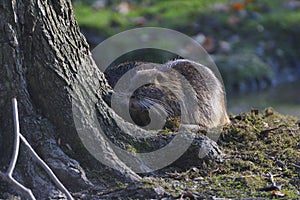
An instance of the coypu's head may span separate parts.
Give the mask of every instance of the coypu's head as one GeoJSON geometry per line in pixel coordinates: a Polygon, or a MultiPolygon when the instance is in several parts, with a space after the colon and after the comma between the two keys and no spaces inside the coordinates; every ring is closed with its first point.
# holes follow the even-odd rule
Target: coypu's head
{"type": "MultiPolygon", "coordinates": [[[[152,68],[150,69],[144,69],[136,70],[134,74],[130,80],[128,85],[129,91],[133,91],[129,102],[130,114],[133,120],[136,124],[141,126],[145,126],[151,122],[150,115],[150,109],[157,116],[165,120],[167,117],[174,116],[174,109],[169,105],[176,104],[177,108],[180,113],[180,108],[176,100],[176,96],[170,89],[166,87],[166,81],[168,81],[167,75],[163,72],[156,68],[152,68]]],[[[177,84],[173,84],[174,86],[177,84]]]]}

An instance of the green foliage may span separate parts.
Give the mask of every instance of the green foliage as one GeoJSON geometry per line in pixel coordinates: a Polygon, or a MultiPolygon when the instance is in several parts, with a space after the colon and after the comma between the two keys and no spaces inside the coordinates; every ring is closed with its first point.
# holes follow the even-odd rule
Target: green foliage
{"type": "MultiPolygon", "coordinates": [[[[95,9],[91,6],[94,1],[74,1],[74,12],[80,26],[93,28],[107,34],[114,34],[122,30],[137,26],[135,19],[139,17],[145,17],[146,21],[141,25],[150,26],[159,26],[173,28],[190,25],[199,18],[200,15],[214,15],[214,18],[222,25],[226,27],[227,25],[227,17],[235,13],[222,13],[213,11],[209,8],[218,3],[227,3],[230,1],[223,0],[197,1],[199,0],[181,1],[177,0],[173,1],[168,0],[166,1],[155,0],[141,1],[135,0],[137,1],[129,1],[131,6],[128,13],[124,15],[117,11],[116,8],[122,1],[114,1],[105,7],[100,9],[95,9]]],[[[258,14],[258,18],[253,20],[243,21],[242,27],[255,28],[259,24],[272,27],[287,29],[295,26],[299,26],[300,16],[299,12],[283,8],[283,2],[279,0],[266,0],[256,1],[255,0],[251,3],[247,4],[245,8],[247,12],[253,12],[258,14]]],[[[236,1],[240,3],[244,1],[236,1]]]]}
{"type": "Polygon", "coordinates": [[[91,7],[90,5],[83,4],[79,4],[74,7],[75,16],[77,21],[79,25],[80,26],[98,30],[103,33],[101,34],[105,34],[109,35],[115,33],[111,30],[113,25],[114,24],[126,24],[126,22],[123,17],[119,14],[111,10],[107,9],[96,10],[91,7]]]}
{"type": "Polygon", "coordinates": [[[226,87],[227,89],[231,89],[236,86],[246,81],[250,81],[249,82],[253,80],[257,82],[268,80],[270,81],[273,77],[274,73],[271,67],[265,63],[257,56],[253,53],[248,53],[238,52],[240,53],[230,55],[230,57],[226,56],[218,56],[215,60],[220,71],[226,87]]]}
{"type": "Polygon", "coordinates": [[[221,2],[225,2],[225,0],[197,1],[199,0],[183,1],[164,1],[153,0],[149,1],[132,1],[132,7],[126,15],[122,14],[115,9],[120,1],[113,2],[113,4],[100,9],[95,9],[91,7],[91,4],[81,2],[74,2],[74,12],[79,25],[85,27],[96,29],[103,34],[112,35],[129,28],[132,28],[138,26],[159,26],[163,27],[174,28],[182,25],[186,25],[190,24],[197,19],[198,15],[207,11],[207,8],[216,3],[221,2]],[[146,21],[139,25],[137,21],[139,17],[143,17],[146,21]]]}

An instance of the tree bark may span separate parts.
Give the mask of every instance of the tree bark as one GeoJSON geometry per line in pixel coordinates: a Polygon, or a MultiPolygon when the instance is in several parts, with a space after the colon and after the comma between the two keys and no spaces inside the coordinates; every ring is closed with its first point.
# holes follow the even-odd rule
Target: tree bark
{"type": "MultiPolygon", "coordinates": [[[[125,149],[131,145],[140,147],[141,151],[159,148],[167,144],[173,138],[175,134],[167,136],[155,135],[126,122],[114,113],[108,106],[104,100],[113,92],[102,72],[98,69],[91,56],[88,44],[80,32],[74,17],[70,0],[1,0],[0,5],[0,123],[0,170],[6,171],[12,151],[13,141],[13,128],[11,98],[17,97],[19,104],[19,112],[21,132],[33,147],[69,189],[75,193],[83,189],[93,189],[98,190],[114,184],[119,181],[136,181],[141,178],[125,163],[129,161],[142,165],[138,160],[113,148],[112,145],[125,149]],[[102,163],[96,160],[84,147],[77,133],[78,127],[73,120],[74,106],[79,117],[75,119],[85,126],[93,138],[98,138],[94,142],[101,150],[104,159],[102,163]],[[89,113],[95,108],[98,122],[111,142],[107,142],[103,135],[94,133],[94,120],[89,118],[89,113]],[[104,177],[92,178],[92,182],[87,179],[84,171],[96,171],[104,177]],[[152,136],[141,140],[137,135],[152,136]],[[105,165],[114,166],[114,170],[105,165]]],[[[14,177],[31,189],[38,199],[56,198],[61,194],[45,174],[32,160],[28,153],[25,149],[19,156],[20,158],[14,177]]],[[[194,153],[196,158],[203,141],[210,141],[204,137],[196,137],[193,144],[189,150],[194,153]]],[[[215,143],[211,143],[210,156],[214,159],[222,154],[215,143]]]]}

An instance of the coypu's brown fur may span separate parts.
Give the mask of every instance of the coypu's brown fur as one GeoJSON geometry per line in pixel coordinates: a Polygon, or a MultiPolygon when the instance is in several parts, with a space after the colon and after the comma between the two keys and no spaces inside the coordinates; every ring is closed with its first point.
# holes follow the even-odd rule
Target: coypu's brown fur
{"type": "Polygon", "coordinates": [[[134,87],[139,80],[144,79],[150,80],[151,84],[147,84],[141,87],[131,89],[136,89],[130,99],[130,112],[132,119],[139,125],[146,125],[150,121],[148,110],[153,104],[158,103],[162,105],[169,117],[181,116],[182,114],[190,116],[182,120],[182,124],[191,124],[198,125],[205,128],[212,128],[221,126],[229,122],[225,102],[225,94],[223,86],[218,79],[210,69],[202,65],[192,61],[184,59],[171,61],[164,64],[160,64],[136,62],[124,63],[116,67],[110,69],[105,72],[107,79],[113,88],[121,76],[131,69],[136,68],[138,70],[132,70],[128,87],[134,87]],[[180,106],[187,107],[193,107],[183,113],[180,106]]]}

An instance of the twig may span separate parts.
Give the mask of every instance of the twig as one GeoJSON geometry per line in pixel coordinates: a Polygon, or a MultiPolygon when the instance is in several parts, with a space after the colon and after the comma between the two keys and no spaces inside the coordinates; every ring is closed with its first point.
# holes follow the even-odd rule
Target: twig
{"type": "Polygon", "coordinates": [[[12,101],[13,109],[14,129],[14,145],[12,157],[7,171],[8,172],[4,173],[0,171],[0,177],[9,183],[13,185],[17,190],[18,191],[26,197],[32,200],[36,200],[36,199],[33,194],[32,191],[21,184],[16,180],[12,177],[13,171],[15,168],[18,156],[19,150],[20,141],[19,134],[19,124],[18,115],[17,102],[16,98],[13,98],[12,101]]]}
{"type": "Polygon", "coordinates": [[[271,184],[272,182],[272,186],[264,187],[265,188],[260,188],[257,190],[262,191],[270,191],[277,190],[281,190],[282,184],[280,183],[276,183],[274,180],[274,176],[275,176],[277,175],[273,175],[271,172],[267,172],[266,176],[267,175],[270,179],[271,184]]]}
{"type": "Polygon", "coordinates": [[[267,172],[267,177],[268,175],[272,184],[272,186],[276,186],[276,182],[274,180],[274,176],[271,172],[267,172]]]}
{"type": "Polygon", "coordinates": [[[13,153],[8,170],[7,171],[7,175],[10,177],[12,177],[12,174],[16,164],[18,156],[19,150],[20,139],[19,136],[20,129],[19,128],[19,122],[18,113],[17,102],[16,98],[13,98],[12,100],[13,110],[14,128],[14,146],[13,153]]]}
{"type": "Polygon", "coordinates": [[[35,159],[42,167],[50,177],[58,188],[67,196],[68,200],[73,200],[73,198],[69,192],[59,180],[55,175],[48,165],[41,159],[28,142],[25,138],[20,132],[19,123],[17,104],[17,102],[16,98],[13,98],[12,101],[13,106],[14,128],[15,135],[14,140],[14,146],[13,153],[7,173],[2,173],[0,170],[0,177],[2,178],[9,183],[10,183],[15,186],[16,189],[21,193],[28,198],[32,200],[36,200],[31,190],[25,187],[12,177],[13,171],[15,168],[18,156],[20,143],[20,139],[24,142],[25,146],[30,150],[30,152],[35,159]]]}
{"type": "Polygon", "coordinates": [[[268,172],[267,175],[268,176],[270,177],[270,181],[272,182],[272,186],[278,189],[279,190],[281,190],[282,186],[282,183],[281,182],[277,182],[277,184],[274,180],[274,177],[279,175],[274,175],[270,172],[268,172]]]}

